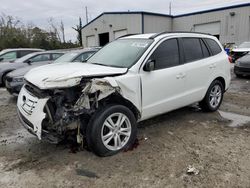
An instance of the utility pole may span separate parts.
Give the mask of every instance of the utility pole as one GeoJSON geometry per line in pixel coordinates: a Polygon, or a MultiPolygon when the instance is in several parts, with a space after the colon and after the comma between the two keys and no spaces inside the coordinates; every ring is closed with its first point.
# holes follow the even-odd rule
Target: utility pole
{"type": "Polygon", "coordinates": [[[85,9],[86,13],[86,22],[88,25],[88,10],[86,5],[85,9]]]}
{"type": "Polygon", "coordinates": [[[172,2],[170,0],[169,7],[169,15],[172,15],[172,2]]]}

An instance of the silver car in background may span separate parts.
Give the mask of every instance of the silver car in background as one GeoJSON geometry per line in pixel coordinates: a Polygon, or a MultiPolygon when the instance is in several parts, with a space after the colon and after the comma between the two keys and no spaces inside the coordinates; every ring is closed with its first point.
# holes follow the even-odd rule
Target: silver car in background
{"type": "MultiPolygon", "coordinates": [[[[36,67],[48,64],[47,62],[38,62],[31,66],[24,67],[11,72],[6,76],[5,86],[8,92],[13,95],[18,95],[24,83],[24,75],[30,70],[36,67]]],[[[89,49],[75,50],[67,53],[63,55],[53,62],[54,63],[74,62],[83,62],[85,61],[95,53],[95,52],[99,50],[96,48],[91,48],[89,49]]]]}
{"type": "Polygon", "coordinates": [[[6,62],[13,61],[26,55],[31,53],[44,51],[43,49],[29,48],[18,48],[14,49],[5,49],[0,52],[0,63],[2,62],[6,62]]]}
{"type": "Polygon", "coordinates": [[[23,57],[18,59],[13,62],[6,62],[0,63],[0,85],[4,86],[5,85],[6,75],[10,72],[17,69],[24,67],[29,67],[34,65],[40,62],[51,62],[55,60],[64,54],[63,52],[55,51],[45,51],[43,52],[37,52],[29,54],[23,57]]]}

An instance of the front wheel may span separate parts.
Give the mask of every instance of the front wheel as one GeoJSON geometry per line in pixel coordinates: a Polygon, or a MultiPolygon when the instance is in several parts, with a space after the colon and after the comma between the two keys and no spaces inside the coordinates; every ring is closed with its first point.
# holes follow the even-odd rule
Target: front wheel
{"type": "Polygon", "coordinates": [[[136,119],[133,113],[127,107],[120,105],[108,105],[102,109],[97,112],[91,119],[87,128],[86,136],[88,145],[93,152],[99,156],[108,156],[113,155],[119,152],[119,151],[127,149],[133,145],[135,141],[137,132],[136,119]]]}
{"type": "Polygon", "coordinates": [[[219,80],[214,80],[216,81],[213,81],[208,89],[206,94],[204,98],[200,103],[200,106],[204,112],[205,111],[212,112],[217,110],[220,106],[223,98],[224,88],[222,84],[219,80]]]}

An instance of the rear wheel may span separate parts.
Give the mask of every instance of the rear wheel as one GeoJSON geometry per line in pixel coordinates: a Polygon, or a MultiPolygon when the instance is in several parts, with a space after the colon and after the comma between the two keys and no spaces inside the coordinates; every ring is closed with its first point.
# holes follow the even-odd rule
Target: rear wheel
{"type": "Polygon", "coordinates": [[[204,98],[200,103],[200,106],[204,112],[205,111],[212,112],[217,110],[220,106],[223,98],[224,88],[221,82],[222,81],[216,80],[212,82],[212,83],[208,89],[206,94],[204,98]]]}
{"type": "Polygon", "coordinates": [[[123,150],[127,149],[134,144],[136,137],[137,132],[136,121],[134,114],[127,107],[120,105],[109,105],[98,111],[91,119],[87,128],[86,136],[88,145],[93,152],[99,156],[108,156],[113,155],[123,150]]]}

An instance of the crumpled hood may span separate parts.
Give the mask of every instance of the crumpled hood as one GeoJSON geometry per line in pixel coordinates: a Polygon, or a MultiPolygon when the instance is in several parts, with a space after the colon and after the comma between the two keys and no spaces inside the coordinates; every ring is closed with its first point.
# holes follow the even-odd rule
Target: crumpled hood
{"type": "Polygon", "coordinates": [[[81,80],[83,77],[108,76],[120,74],[123,74],[127,72],[127,68],[118,68],[99,65],[88,63],[55,63],[57,64],[52,64],[32,69],[25,75],[25,79],[29,82],[35,85],[41,89],[60,88],[65,88],[74,86],[79,84],[81,80]]]}

